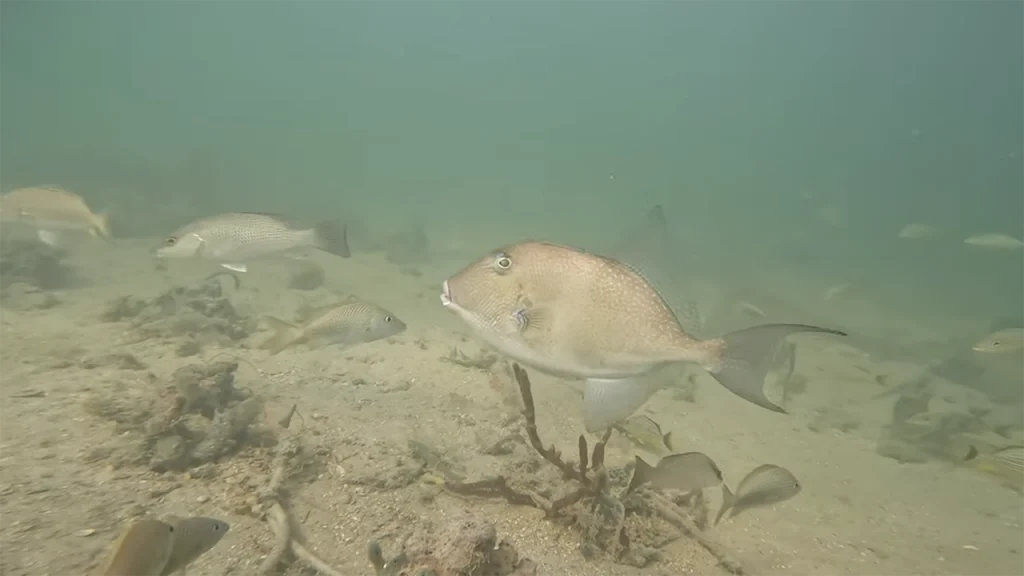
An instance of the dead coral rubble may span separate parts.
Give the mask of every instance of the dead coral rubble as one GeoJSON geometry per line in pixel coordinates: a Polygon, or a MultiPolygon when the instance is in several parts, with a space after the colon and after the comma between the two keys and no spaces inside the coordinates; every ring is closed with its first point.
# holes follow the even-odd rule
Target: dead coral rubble
{"type": "Polygon", "coordinates": [[[202,343],[212,342],[224,345],[234,345],[248,337],[257,327],[257,321],[238,312],[223,294],[222,286],[213,276],[195,288],[176,286],[155,298],[146,300],[127,295],[111,301],[101,314],[100,319],[107,322],[130,322],[134,341],[140,342],[151,339],[171,340],[181,338],[185,339],[177,349],[180,356],[197,354],[202,343]]]}
{"type": "Polygon", "coordinates": [[[259,425],[263,410],[262,401],[247,390],[235,387],[236,362],[217,362],[208,365],[196,364],[185,366],[177,370],[168,384],[151,375],[147,381],[121,385],[106,393],[90,396],[84,406],[87,413],[116,422],[118,435],[110,443],[93,450],[88,459],[106,459],[116,465],[145,464],[157,472],[190,469],[232,453],[247,444],[262,445],[273,443],[273,437],[259,425]]]}
{"type": "Polygon", "coordinates": [[[10,237],[0,241],[0,288],[6,289],[10,284],[23,283],[41,289],[55,289],[68,287],[75,281],[74,270],[65,264],[66,251],[35,240],[10,237]]]}
{"type": "Polygon", "coordinates": [[[744,568],[723,546],[703,531],[702,526],[707,512],[700,495],[676,502],[648,488],[627,492],[629,475],[627,470],[606,469],[604,461],[604,451],[611,429],[590,452],[585,436],[581,435],[578,442],[579,460],[575,463],[565,461],[555,447],[545,447],[537,432],[531,385],[525,370],[513,363],[513,372],[522,396],[527,435],[531,446],[541,457],[559,470],[572,487],[561,490],[561,497],[550,499],[541,494],[557,492],[539,489],[529,483],[499,476],[471,482],[446,481],[445,488],[461,495],[504,498],[512,504],[532,506],[544,510],[548,518],[566,521],[580,531],[580,551],[586,558],[595,558],[603,555],[619,563],[642,567],[658,556],[657,548],[684,536],[694,540],[714,556],[722,567],[735,574],[744,574],[744,568]]]}
{"type": "Polygon", "coordinates": [[[536,576],[537,566],[532,560],[520,557],[513,545],[505,540],[498,541],[496,529],[492,524],[474,516],[468,515],[455,519],[440,528],[432,525],[422,526],[404,544],[402,552],[386,561],[381,547],[375,540],[369,544],[369,560],[378,576],[536,576]]]}

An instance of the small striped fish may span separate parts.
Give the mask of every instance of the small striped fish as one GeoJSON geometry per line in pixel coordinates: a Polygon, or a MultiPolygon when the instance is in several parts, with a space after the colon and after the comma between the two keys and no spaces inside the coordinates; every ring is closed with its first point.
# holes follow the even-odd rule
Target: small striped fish
{"type": "Polygon", "coordinates": [[[1011,446],[1003,448],[991,453],[980,453],[972,446],[966,460],[978,470],[996,477],[1005,485],[1018,491],[1024,493],[1024,446],[1011,446]]]}

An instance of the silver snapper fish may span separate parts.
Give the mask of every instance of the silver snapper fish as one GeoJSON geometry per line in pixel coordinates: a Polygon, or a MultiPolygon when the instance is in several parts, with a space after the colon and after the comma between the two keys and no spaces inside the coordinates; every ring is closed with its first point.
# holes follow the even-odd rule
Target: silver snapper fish
{"type": "Polygon", "coordinates": [[[443,282],[441,303],[468,324],[477,336],[513,361],[557,377],[586,380],[584,390],[584,421],[587,432],[601,431],[628,417],[662,387],[664,380],[646,377],[662,366],[683,362],[698,363],[734,394],[769,410],[784,412],[763,394],[764,379],[774,352],[784,337],[801,331],[845,335],[839,331],[807,325],[765,324],[704,341],[687,334],[666,302],[643,276],[621,262],[570,247],[541,242],[527,242],[498,249],[443,282]]]}
{"type": "Polygon", "coordinates": [[[373,304],[359,301],[349,301],[341,304],[327,306],[310,311],[308,318],[302,326],[295,325],[268,315],[267,320],[277,332],[261,346],[273,355],[292,345],[311,340],[320,340],[349,346],[383,339],[401,333],[407,326],[390,312],[373,304]]]}
{"type": "Polygon", "coordinates": [[[315,248],[345,258],[350,256],[345,225],[331,221],[326,221],[307,229],[294,226],[278,215],[259,213],[228,213],[213,217],[200,219],[177,230],[163,240],[163,244],[155,250],[155,255],[162,258],[202,258],[216,261],[228,269],[244,273],[247,269],[245,262],[295,254],[304,249],[315,248]]]}

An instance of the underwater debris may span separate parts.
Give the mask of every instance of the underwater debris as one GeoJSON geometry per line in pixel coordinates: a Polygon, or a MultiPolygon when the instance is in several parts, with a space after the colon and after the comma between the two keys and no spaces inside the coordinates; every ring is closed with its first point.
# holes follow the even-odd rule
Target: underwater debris
{"type": "Polygon", "coordinates": [[[262,498],[266,520],[275,535],[274,547],[260,565],[258,571],[260,575],[268,576],[275,573],[283,561],[288,551],[318,572],[327,576],[343,576],[306,547],[300,524],[288,513],[287,493],[283,486],[290,474],[292,468],[300,468],[304,467],[302,446],[298,434],[286,432],[293,409],[288,416],[279,423],[282,440],[276,447],[269,484],[263,493],[262,498]]]}
{"type": "Polygon", "coordinates": [[[99,318],[105,322],[130,322],[134,341],[139,342],[151,339],[171,340],[185,338],[176,350],[179,356],[196,355],[204,344],[213,343],[224,345],[233,345],[249,336],[258,326],[256,319],[239,313],[225,296],[217,274],[209,277],[197,287],[191,288],[176,286],[153,299],[145,300],[128,295],[111,300],[99,318]]]}
{"type": "Polygon", "coordinates": [[[8,237],[0,241],[0,295],[8,297],[7,291],[12,285],[23,284],[41,290],[47,290],[71,287],[81,280],[75,275],[74,269],[63,263],[68,251],[38,241],[25,238],[8,237]]]}
{"type": "Polygon", "coordinates": [[[498,356],[492,353],[486,351],[482,351],[475,357],[468,356],[457,347],[453,346],[447,355],[441,358],[443,361],[459,365],[460,366],[487,371],[497,361],[498,356]]]}
{"type": "MultiPolygon", "coordinates": [[[[708,510],[701,495],[674,501],[647,487],[628,492],[629,469],[607,469],[604,462],[604,450],[613,429],[608,430],[590,452],[586,436],[580,435],[578,441],[579,461],[565,461],[556,447],[544,447],[537,430],[531,384],[524,369],[513,362],[512,369],[522,397],[526,431],[530,446],[545,460],[561,472],[561,476],[574,486],[568,490],[553,490],[502,475],[466,483],[445,478],[444,488],[453,493],[468,496],[503,498],[512,504],[531,506],[545,511],[547,518],[568,523],[580,532],[580,552],[587,558],[606,556],[618,563],[642,567],[658,557],[657,549],[683,536],[694,540],[715,557],[720,565],[733,574],[744,574],[746,569],[719,543],[703,531],[708,510]]],[[[415,572],[396,572],[401,575],[415,572]]]]}
{"type": "Polygon", "coordinates": [[[378,576],[536,576],[538,565],[528,558],[521,558],[513,545],[506,540],[499,540],[494,525],[470,514],[452,519],[440,528],[430,524],[421,527],[404,542],[402,552],[387,561],[378,541],[371,541],[368,548],[368,558],[378,576]]]}
{"type": "Polygon", "coordinates": [[[92,415],[114,421],[118,436],[109,443],[93,450],[86,458],[93,460],[104,459],[112,461],[115,465],[147,464],[153,471],[188,470],[235,452],[246,444],[257,445],[273,444],[274,438],[259,424],[263,411],[262,400],[244,389],[235,388],[236,362],[217,362],[207,365],[195,364],[182,367],[174,373],[171,384],[163,384],[150,374],[148,382],[139,382],[129,385],[122,382],[107,394],[89,396],[83,408],[92,415]]]}

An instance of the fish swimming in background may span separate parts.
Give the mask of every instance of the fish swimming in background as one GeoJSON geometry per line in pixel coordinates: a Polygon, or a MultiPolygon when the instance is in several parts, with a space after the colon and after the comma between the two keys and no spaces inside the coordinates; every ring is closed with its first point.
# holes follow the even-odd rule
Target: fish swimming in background
{"type": "Polygon", "coordinates": [[[95,237],[110,239],[111,235],[107,214],[94,213],[80,196],[56,186],[41,186],[16,189],[0,196],[0,221],[9,223],[18,222],[35,228],[39,239],[50,246],[58,245],[61,231],[73,231],[86,232],[95,237]]]}
{"type": "Polygon", "coordinates": [[[1000,353],[1019,352],[1024,349],[1024,328],[1009,328],[997,331],[983,338],[972,347],[972,350],[983,353],[1000,353]]]}
{"type": "Polygon", "coordinates": [[[228,213],[201,219],[180,228],[164,239],[161,246],[155,249],[155,256],[163,258],[201,258],[214,261],[226,268],[238,272],[247,272],[247,262],[278,257],[296,256],[299,252],[310,249],[318,249],[346,259],[350,256],[345,225],[331,221],[322,222],[311,228],[297,227],[278,215],[259,213],[228,213]]]}
{"type": "Polygon", "coordinates": [[[684,362],[699,364],[729,390],[752,403],[777,412],[785,412],[766,397],[763,391],[765,377],[777,346],[791,333],[810,332],[845,335],[840,331],[806,325],[768,324],[733,332],[718,338],[699,340],[686,332],[662,297],[643,276],[621,262],[570,247],[541,242],[526,242],[498,249],[443,282],[441,303],[465,322],[478,337],[504,355],[524,365],[557,377],[585,380],[583,406],[585,428],[591,432],[604,430],[627,418],[665,384],[662,379],[642,378],[663,366],[684,362]]]}
{"type": "Polygon", "coordinates": [[[1024,446],[1008,446],[990,453],[981,453],[972,445],[964,461],[977,469],[993,476],[1000,480],[1002,484],[1024,494],[1024,446]]]}
{"type": "Polygon", "coordinates": [[[964,240],[965,244],[981,248],[1011,250],[1015,250],[1024,247],[1024,242],[1018,239],[1002,233],[991,233],[972,236],[964,240]]]}
{"type": "Polygon", "coordinates": [[[174,527],[174,536],[170,555],[159,576],[170,576],[174,574],[183,574],[188,565],[215,546],[229,530],[229,524],[215,518],[203,517],[178,518],[170,515],[164,520],[174,527]]]}
{"type": "Polygon", "coordinates": [[[686,287],[688,283],[677,272],[680,263],[689,264],[689,260],[683,260],[675,246],[664,209],[661,204],[656,204],[644,215],[643,219],[628,227],[610,255],[640,273],[662,296],[687,332],[697,334],[703,333],[708,317],[692,296],[693,286],[686,287]]]}
{"type": "Polygon", "coordinates": [[[657,490],[672,489],[687,492],[717,486],[723,484],[722,472],[711,458],[700,452],[679,453],[663,457],[654,468],[636,455],[634,473],[627,491],[631,491],[645,484],[657,490]]]}
{"type": "Polygon", "coordinates": [[[109,555],[93,574],[97,576],[161,576],[171,556],[174,540],[174,525],[152,518],[143,518],[130,524],[112,546],[109,555]]]}
{"type": "Polygon", "coordinates": [[[306,321],[301,325],[296,325],[271,316],[264,317],[276,332],[260,347],[270,350],[270,355],[275,355],[289,346],[308,341],[321,341],[348,346],[380,340],[401,333],[407,326],[392,313],[376,305],[360,301],[349,301],[344,303],[320,307],[309,312],[306,321]]]}
{"type": "Polygon", "coordinates": [[[714,522],[716,525],[729,511],[733,518],[748,508],[767,506],[785,501],[797,495],[801,489],[800,483],[791,472],[784,468],[770,464],[764,464],[751,471],[740,483],[735,494],[723,483],[723,499],[722,506],[714,522]]]}
{"type": "Polygon", "coordinates": [[[628,437],[640,447],[655,454],[660,455],[672,452],[671,432],[663,434],[660,426],[652,419],[646,416],[633,416],[614,426],[616,430],[628,437]]]}
{"type": "Polygon", "coordinates": [[[930,237],[936,234],[937,230],[933,227],[929,225],[917,223],[912,223],[903,227],[898,234],[899,238],[906,239],[922,239],[930,237]]]}

